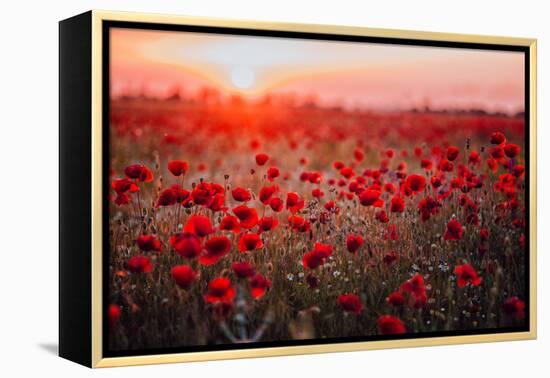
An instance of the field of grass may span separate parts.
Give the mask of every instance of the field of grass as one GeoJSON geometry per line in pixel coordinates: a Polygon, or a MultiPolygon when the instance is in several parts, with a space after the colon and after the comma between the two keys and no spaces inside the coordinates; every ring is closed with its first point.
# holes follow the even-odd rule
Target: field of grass
{"type": "Polygon", "coordinates": [[[233,343],[460,330],[478,330],[524,325],[525,319],[524,301],[526,294],[524,132],[524,118],[482,114],[413,112],[379,113],[323,108],[271,100],[253,104],[237,98],[225,102],[205,95],[195,101],[131,99],[111,101],[110,150],[111,164],[109,277],[109,348],[124,350],[233,343]]]}

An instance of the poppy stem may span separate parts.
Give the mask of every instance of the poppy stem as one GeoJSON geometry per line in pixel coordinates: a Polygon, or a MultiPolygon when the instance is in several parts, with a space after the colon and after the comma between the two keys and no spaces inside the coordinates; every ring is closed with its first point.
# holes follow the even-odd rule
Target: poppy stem
{"type": "Polygon", "coordinates": [[[142,211],[140,197],[140,192],[138,189],[137,194],[138,204],[139,214],[139,218],[141,222],[142,215],[142,211]]]}

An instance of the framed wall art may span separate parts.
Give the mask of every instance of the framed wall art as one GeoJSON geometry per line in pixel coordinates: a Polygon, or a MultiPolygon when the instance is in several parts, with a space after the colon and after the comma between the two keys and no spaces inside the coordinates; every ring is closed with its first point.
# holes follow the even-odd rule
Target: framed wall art
{"type": "Polygon", "coordinates": [[[526,339],[536,338],[536,41],[532,39],[449,34],[321,25],[305,25],[92,11],[60,22],[60,356],[87,366],[96,367],[526,339]]]}

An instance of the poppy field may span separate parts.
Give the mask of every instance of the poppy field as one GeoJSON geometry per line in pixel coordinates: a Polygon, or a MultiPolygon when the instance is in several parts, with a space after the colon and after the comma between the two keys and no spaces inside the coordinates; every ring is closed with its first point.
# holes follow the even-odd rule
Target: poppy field
{"type": "Polygon", "coordinates": [[[110,164],[108,286],[108,345],[111,350],[132,350],[225,344],[459,331],[477,331],[524,326],[526,321],[526,238],[524,117],[465,112],[371,112],[293,103],[284,99],[245,100],[239,97],[224,99],[206,91],[193,99],[113,98],[110,113],[110,164]]]}

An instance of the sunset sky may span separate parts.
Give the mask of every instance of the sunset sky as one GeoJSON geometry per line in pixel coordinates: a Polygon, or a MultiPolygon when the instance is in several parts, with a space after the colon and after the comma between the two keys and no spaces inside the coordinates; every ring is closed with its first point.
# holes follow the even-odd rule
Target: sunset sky
{"type": "Polygon", "coordinates": [[[459,49],[291,39],[124,29],[111,29],[111,93],[113,97],[136,94],[164,97],[177,89],[183,94],[192,95],[205,86],[214,87],[226,94],[239,94],[253,99],[268,94],[292,94],[303,98],[314,96],[321,105],[336,105],[378,110],[398,110],[427,105],[433,108],[481,108],[491,111],[515,112],[524,110],[524,62],[522,53],[459,49]]]}

